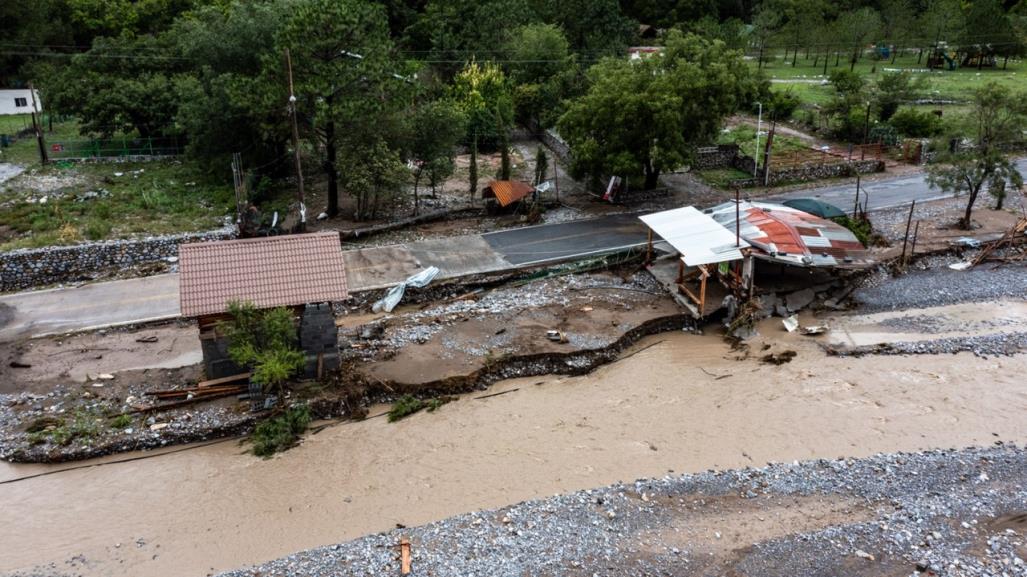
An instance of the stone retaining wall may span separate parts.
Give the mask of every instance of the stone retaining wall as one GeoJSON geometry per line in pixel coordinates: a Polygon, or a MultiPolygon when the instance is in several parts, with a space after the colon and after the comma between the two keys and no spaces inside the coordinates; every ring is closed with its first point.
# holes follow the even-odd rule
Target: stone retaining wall
{"type": "Polygon", "coordinates": [[[75,245],[16,250],[0,254],[0,291],[23,290],[55,284],[87,280],[98,272],[116,268],[123,268],[178,256],[178,245],[187,243],[230,239],[236,237],[235,226],[229,226],[218,230],[125,240],[102,241],[75,245]]]}
{"type": "Polygon", "coordinates": [[[706,170],[729,167],[734,165],[736,157],[740,156],[739,147],[735,144],[727,144],[700,148],[697,150],[695,160],[692,166],[692,170],[706,170]]]}
{"type": "MultiPolygon", "coordinates": [[[[774,170],[772,162],[769,186],[797,182],[805,182],[825,179],[851,176],[881,172],[885,170],[885,164],[883,160],[868,159],[830,164],[812,164],[779,170],[774,170]]],[[[740,179],[731,181],[728,186],[744,188],[764,185],[762,170],[760,176],[756,178],[740,179]]]]}

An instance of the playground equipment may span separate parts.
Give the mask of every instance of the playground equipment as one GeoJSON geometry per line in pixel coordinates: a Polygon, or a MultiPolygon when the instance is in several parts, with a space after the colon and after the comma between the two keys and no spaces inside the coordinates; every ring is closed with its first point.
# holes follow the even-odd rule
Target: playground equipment
{"type": "Polygon", "coordinates": [[[928,68],[935,69],[942,69],[955,70],[958,65],[956,59],[958,55],[955,51],[947,51],[943,48],[938,47],[931,50],[931,52],[928,57],[927,64],[928,68]]]}

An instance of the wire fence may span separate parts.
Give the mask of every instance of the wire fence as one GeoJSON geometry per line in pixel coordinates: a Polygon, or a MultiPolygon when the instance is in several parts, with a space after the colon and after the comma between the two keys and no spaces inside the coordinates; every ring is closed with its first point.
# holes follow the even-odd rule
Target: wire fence
{"type": "Polygon", "coordinates": [[[77,140],[60,139],[47,141],[48,154],[51,160],[69,160],[115,158],[147,156],[172,156],[181,155],[184,151],[186,142],[184,138],[179,136],[170,137],[124,138],[77,140]]]}

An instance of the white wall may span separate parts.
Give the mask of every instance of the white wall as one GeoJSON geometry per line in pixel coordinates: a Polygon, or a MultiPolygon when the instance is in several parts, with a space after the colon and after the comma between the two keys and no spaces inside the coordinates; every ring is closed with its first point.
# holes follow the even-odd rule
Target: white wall
{"type": "MultiPolygon", "coordinates": [[[[27,114],[32,112],[32,96],[28,89],[0,89],[0,115],[4,115],[27,114]],[[18,106],[18,99],[24,99],[24,106],[18,106]]],[[[41,101],[39,97],[38,91],[34,91],[36,100],[36,111],[40,112],[43,110],[41,101]]]]}

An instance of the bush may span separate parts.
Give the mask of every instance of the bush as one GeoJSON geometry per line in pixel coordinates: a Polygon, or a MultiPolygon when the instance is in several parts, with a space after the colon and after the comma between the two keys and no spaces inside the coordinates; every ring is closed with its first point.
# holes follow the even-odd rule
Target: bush
{"type": "Polygon", "coordinates": [[[418,412],[426,407],[425,402],[411,395],[407,394],[398,399],[388,413],[388,421],[393,422],[418,412]]]}
{"type": "Polygon", "coordinates": [[[891,117],[890,123],[900,134],[912,138],[930,138],[942,133],[942,119],[929,111],[912,108],[903,108],[891,117]]]}
{"type": "Polygon", "coordinates": [[[306,405],[297,405],[274,417],[267,419],[256,426],[250,440],[253,444],[253,453],[258,456],[267,458],[277,452],[286,450],[295,445],[301,434],[305,432],[312,418],[309,409],[306,405]]]}
{"type": "Polygon", "coordinates": [[[784,91],[771,91],[769,100],[764,106],[764,112],[772,119],[783,121],[789,120],[801,104],[801,99],[790,90],[784,91]]]}
{"type": "Polygon", "coordinates": [[[848,215],[831,219],[833,221],[851,231],[864,246],[869,246],[873,233],[872,226],[869,220],[859,219],[854,219],[848,215]]]}
{"type": "Polygon", "coordinates": [[[305,361],[303,353],[297,349],[298,337],[292,312],[283,307],[258,311],[251,303],[231,302],[228,309],[233,320],[219,325],[229,342],[228,349],[229,356],[237,365],[250,367],[253,373],[252,380],[266,388],[281,388],[287,380],[303,368],[305,361]]]}
{"type": "Polygon", "coordinates": [[[109,235],[112,229],[111,225],[108,220],[92,219],[86,223],[84,232],[87,239],[95,241],[104,239],[109,235]]]}

